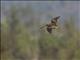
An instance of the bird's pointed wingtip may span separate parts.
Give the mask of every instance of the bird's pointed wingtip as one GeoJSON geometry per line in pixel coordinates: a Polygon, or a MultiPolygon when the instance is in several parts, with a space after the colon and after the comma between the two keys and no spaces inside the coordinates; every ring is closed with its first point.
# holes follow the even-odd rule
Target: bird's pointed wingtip
{"type": "Polygon", "coordinates": [[[57,16],[60,18],[62,16],[57,16]]]}

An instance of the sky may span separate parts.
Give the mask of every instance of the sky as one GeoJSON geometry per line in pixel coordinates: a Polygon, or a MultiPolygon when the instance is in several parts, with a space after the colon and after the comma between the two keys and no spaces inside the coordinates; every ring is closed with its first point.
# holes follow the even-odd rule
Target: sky
{"type": "MultiPolygon", "coordinates": [[[[31,5],[34,10],[35,13],[40,12],[40,13],[44,13],[43,17],[41,18],[45,19],[45,17],[49,12],[52,16],[56,17],[54,16],[61,16],[61,20],[68,19],[69,16],[70,18],[70,15],[75,16],[76,20],[76,21],[80,26],[80,16],[79,18],[80,14],[80,10],[79,12],[80,8],[80,1],[2,1],[1,4],[1,17],[4,18],[4,13],[3,12],[9,9],[11,5],[20,6],[27,7],[25,6],[31,5]],[[6,9],[3,9],[4,8],[6,9]]],[[[49,18],[51,18],[50,16],[49,18]]]]}

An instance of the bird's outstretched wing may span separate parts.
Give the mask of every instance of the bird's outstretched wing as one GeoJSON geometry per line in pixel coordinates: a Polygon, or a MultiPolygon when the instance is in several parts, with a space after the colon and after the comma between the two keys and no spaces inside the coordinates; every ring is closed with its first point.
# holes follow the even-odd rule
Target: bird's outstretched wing
{"type": "Polygon", "coordinates": [[[51,19],[51,23],[57,23],[57,21],[60,17],[61,16],[56,16],[58,17],[55,17],[51,19]]]}

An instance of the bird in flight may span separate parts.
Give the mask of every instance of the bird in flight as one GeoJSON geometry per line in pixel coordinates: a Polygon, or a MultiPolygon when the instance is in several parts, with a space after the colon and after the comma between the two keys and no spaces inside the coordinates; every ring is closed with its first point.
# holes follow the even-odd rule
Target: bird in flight
{"type": "Polygon", "coordinates": [[[58,27],[57,26],[57,22],[60,17],[61,16],[57,16],[57,17],[52,18],[50,23],[45,25],[39,28],[41,29],[45,27],[46,27],[46,30],[51,34],[52,33],[52,29],[57,29],[55,27],[58,27]],[[54,27],[52,26],[56,26],[54,27]]]}

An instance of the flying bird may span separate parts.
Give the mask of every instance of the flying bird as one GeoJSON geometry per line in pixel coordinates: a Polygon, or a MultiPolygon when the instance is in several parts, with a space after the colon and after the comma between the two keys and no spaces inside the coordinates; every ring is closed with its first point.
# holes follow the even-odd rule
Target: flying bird
{"type": "Polygon", "coordinates": [[[40,28],[41,29],[45,27],[46,27],[46,30],[51,34],[52,33],[52,29],[57,29],[55,27],[58,27],[57,26],[57,22],[60,17],[61,16],[57,16],[57,17],[52,18],[50,23],[45,25],[40,28]],[[54,27],[52,26],[56,26],[54,27]]]}

